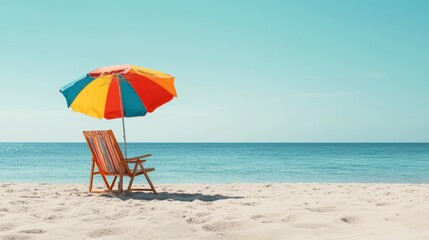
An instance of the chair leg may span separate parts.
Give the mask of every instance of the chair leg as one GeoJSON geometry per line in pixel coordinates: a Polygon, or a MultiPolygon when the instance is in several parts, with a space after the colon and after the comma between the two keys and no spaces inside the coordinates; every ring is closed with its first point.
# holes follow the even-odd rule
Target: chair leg
{"type": "Polygon", "coordinates": [[[126,196],[130,196],[129,195],[131,191],[131,187],[135,176],[131,176],[129,184],[126,192],[126,196]]]}
{"type": "Polygon", "coordinates": [[[95,174],[100,174],[104,182],[107,189],[110,190],[111,190],[111,187],[103,173],[100,170],[99,166],[97,165],[98,170],[99,168],[99,172],[97,173],[95,173],[95,169],[96,163],[94,159],[95,158],[92,158],[90,174],[89,187],[89,192],[97,192],[99,191],[94,191],[92,190],[93,186],[93,179],[95,174]]]}
{"type": "Polygon", "coordinates": [[[107,180],[105,176],[102,174],[100,174],[105,184],[107,189],[110,189],[110,185],[107,180]]]}
{"type": "MultiPolygon", "coordinates": [[[[110,192],[115,191],[112,190],[118,177],[119,176],[115,176],[111,184],[107,181],[107,179],[103,174],[99,172],[95,173],[95,162],[94,159],[92,159],[91,166],[89,184],[89,192],[94,193],[110,192]],[[96,174],[100,174],[105,184],[107,189],[105,190],[92,190],[93,186],[93,182],[94,176],[96,174]]],[[[122,190],[120,189],[119,189],[120,191],[122,190]]]]}
{"type": "Polygon", "coordinates": [[[157,193],[149,177],[147,173],[144,173],[145,176],[154,194],[157,195],[157,193]]]}
{"type": "Polygon", "coordinates": [[[157,195],[157,193],[150,179],[143,166],[142,163],[139,163],[140,166],[144,173],[143,173],[152,190],[155,195],[157,195]]]}
{"type": "Polygon", "coordinates": [[[130,180],[127,191],[126,195],[128,196],[131,191],[131,186],[132,188],[133,181],[135,177],[136,172],[138,168],[138,164],[136,163],[133,170],[130,180]]]}
{"type": "Polygon", "coordinates": [[[119,193],[122,194],[123,190],[123,176],[122,171],[120,175],[119,186],[119,193]]]}
{"type": "Polygon", "coordinates": [[[114,186],[117,179],[117,176],[115,176],[109,188],[109,190],[112,190],[114,186]]]}
{"type": "Polygon", "coordinates": [[[91,161],[90,179],[89,180],[89,192],[93,191],[92,190],[93,182],[94,173],[93,175],[94,169],[94,167],[95,163],[93,158],[91,161]]]}

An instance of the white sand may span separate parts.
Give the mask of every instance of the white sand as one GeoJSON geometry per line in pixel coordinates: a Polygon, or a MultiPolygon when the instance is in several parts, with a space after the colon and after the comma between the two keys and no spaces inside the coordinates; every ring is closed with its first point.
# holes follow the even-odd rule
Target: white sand
{"type": "Polygon", "coordinates": [[[0,239],[196,239],[390,239],[429,239],[429,185],[405,184],[261,184],[201,185],[158,185],[159,196],[155,196],[150,193],[136,193],[128,199],[124,196],[89,194],[85,185],[10,184],[0,183],[0,239]]]}

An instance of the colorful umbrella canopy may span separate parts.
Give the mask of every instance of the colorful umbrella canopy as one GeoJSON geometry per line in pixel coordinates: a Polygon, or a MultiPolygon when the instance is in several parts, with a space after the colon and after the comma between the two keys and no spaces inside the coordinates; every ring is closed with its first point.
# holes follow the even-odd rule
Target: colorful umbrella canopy
{"type": "Polygon", "coordinates": [[[174,77],[168,74],[149,69],[127,64],[99,68],[87,74],[84,78],[68,84],[59,90],[66,99],[68,106],[74,111],[98,118],[112,119],[125,117],[144,116],[148,112],[152,112],[157,108],[170,100],[177,95],[174,85],[174,77]]]}
{"type": "MultiPolygon", "coordinates": [[[[102,67],[91,72],[81,79],[66,85],[59,90],[66,99],[68,107],[77,112],[101,119],[102,118],[109,119],[122,118],[125,145],[126,143],[124,117],[144,116],[148,113],[152,112],[160,106],[170,101],[174,97],[178,97],[174,85],[174,77],[168,74],[149,69],[127,64],[121,65],[102,67]]],[[[125,156],[126,154],[126,144],[125,146],[125,156]]]]}

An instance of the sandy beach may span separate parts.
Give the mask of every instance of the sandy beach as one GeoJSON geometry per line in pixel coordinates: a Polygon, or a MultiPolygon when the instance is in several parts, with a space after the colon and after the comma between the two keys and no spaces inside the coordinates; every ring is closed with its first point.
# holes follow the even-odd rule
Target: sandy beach
{"type": "Polygon", "coordinates": [[[226,184],[196,184],[156,185],[160,195],[155,196],[149,193],[134,193],[130,198],[111,194],[89,194],[85,184],[76,185],[2,183],[0,190],[0,239],[172,239],[390,239],[429,239],[429,185],[425,184],[226,184]]]}

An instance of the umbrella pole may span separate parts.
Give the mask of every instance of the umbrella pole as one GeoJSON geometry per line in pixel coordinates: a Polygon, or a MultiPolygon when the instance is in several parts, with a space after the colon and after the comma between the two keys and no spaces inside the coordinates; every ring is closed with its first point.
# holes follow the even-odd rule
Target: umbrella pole
{"type": "Polygon", "coordinates": [[[125,160],[127,157],[126,138],[125,128],[124,117],[124,111],[123,106],[121,93],[120,80],[120,76],[118,73],[116,76],[118,85],[119,93],[120,106],[121,110],[122,121],[123,133],[124,142],[124,146],[125,160]]]}
{"type": "Polygon", "coordinates": [[[125,126],[124,121],[124,117],[122,114],[122,123],[123,131],[124,145],[125,159],[127,159],[127,153],[126,138],[125,126]]]}
{"type": "MultiPolygon", "coordinates": [[[[121,75],[117,74],[116,77],[118,85],[119,93],[119,98],[121,111],[122,121],[123,132],[124,144],[125,160],[127,157],[126,140],[125,128],[124,119],[124,112],[122,100],[120,82],[120,76],[121,75]]],[[[121,177],[119,181],[118,182],[118,190],[119,188],[121,193],[122,192],[122,188],[123,184],[122,179],[122,175],[123,173],[121,171],[121,177]]]]}

